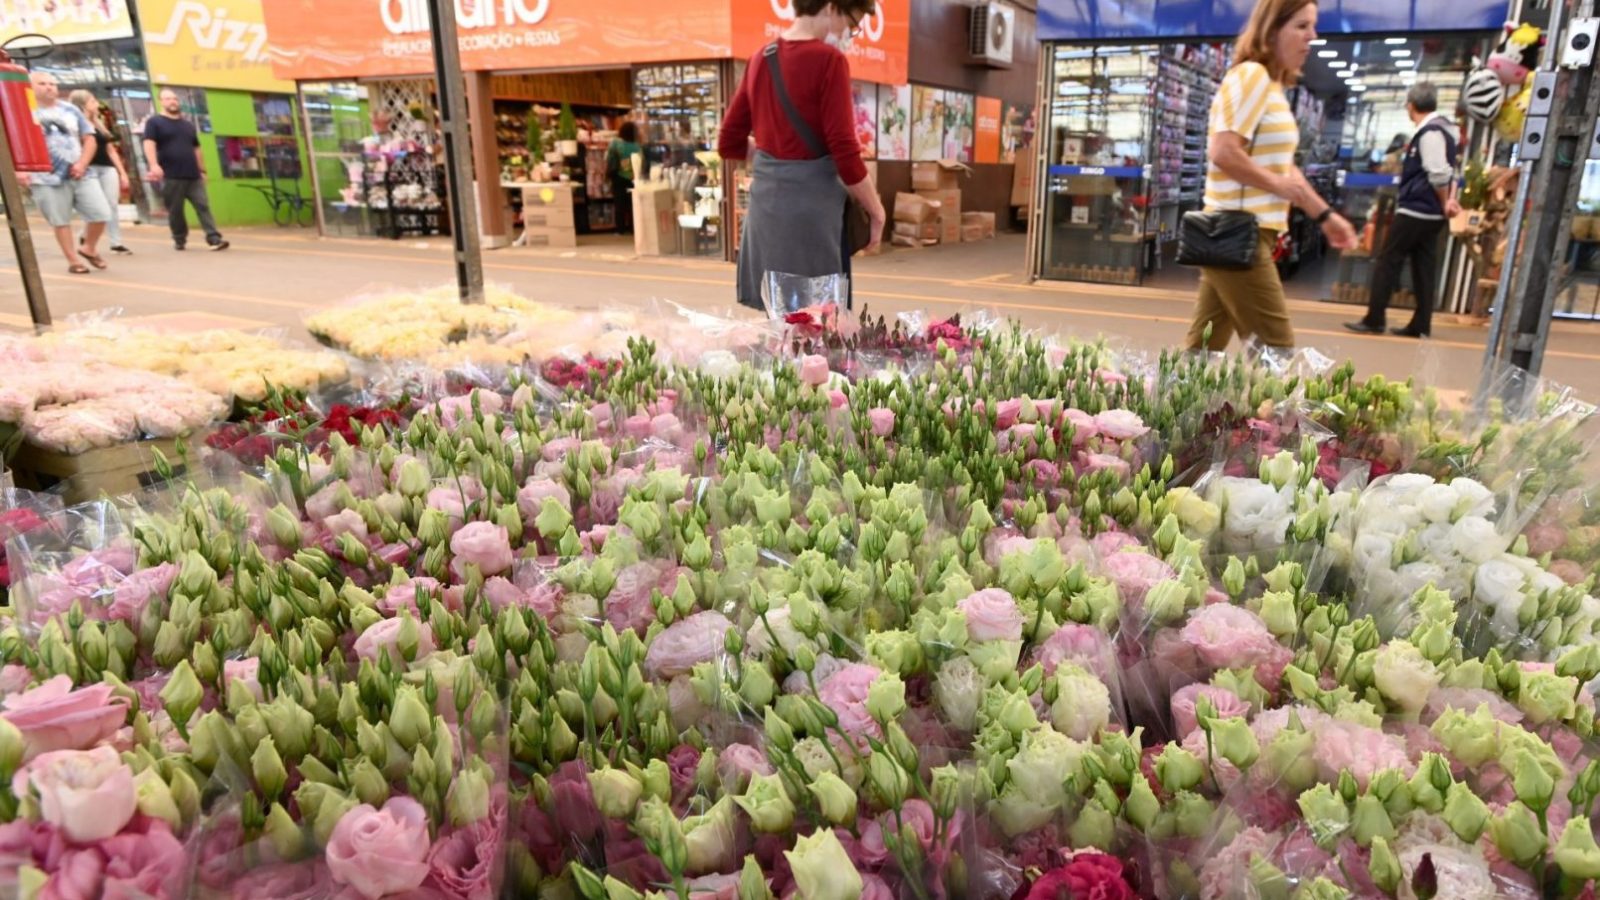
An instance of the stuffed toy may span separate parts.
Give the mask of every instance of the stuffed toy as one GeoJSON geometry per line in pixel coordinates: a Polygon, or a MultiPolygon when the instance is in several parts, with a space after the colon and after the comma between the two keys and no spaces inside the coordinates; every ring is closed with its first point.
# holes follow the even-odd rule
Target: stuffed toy
{"type": "Polygon", "coordinates": [[[1486,124],[1495,121],[1500,112],[1505,100],[1505,87],[1494,72],[1487,68],[1480,67],[1473,70],[1467,79],[1462,91],[1462,97],[1468,115],[1475,121],[1486,124]]]}
{"type": "Polygon", "coordinates": [[[1529,89],[1544,40],[1540,30],[1534,25],[1505,23],[1505,34],[1483,68],[1475,71],[1469,76],[1464,93],[1469,114],[1479,121],[1494,121],[1497,133],[1503,140],[1515,141],[1520,138],[1525,120],[1530,93],[1529,89]],[[1501,101],[1495,104],[1490,76],[1499,83],[1503,92],[1501,101]]]}
{"type": "Polygon", "coordinates": [[[1494,73],[1506,87],[1520,89],[1531,72],[1537,67],[1543,39],[1539,28],[1529,24],[1517,26],[1506,22],[1504,36],[1488,59],[1487,68],[1494,73]]]}

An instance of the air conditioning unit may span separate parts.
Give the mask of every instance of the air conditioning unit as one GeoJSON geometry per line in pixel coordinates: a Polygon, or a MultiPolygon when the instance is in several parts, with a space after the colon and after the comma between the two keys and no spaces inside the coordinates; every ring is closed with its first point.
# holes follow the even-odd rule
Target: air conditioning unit
{"type": "Polygon", "coordinates": [[[972,9],[970,23],[970,62],[996,68],[1009,68],[1013,64],[1016,12],[1015,7],[999,2],[979,2],[972,9]]]}

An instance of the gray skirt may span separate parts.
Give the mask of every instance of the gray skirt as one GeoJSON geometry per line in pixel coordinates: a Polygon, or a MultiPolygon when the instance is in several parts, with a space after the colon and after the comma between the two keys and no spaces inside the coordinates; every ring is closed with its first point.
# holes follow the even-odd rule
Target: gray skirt
{"type": "Polygon", "coordinates": [[[758,150],[753,164],[753,181],[748,211],[743,223],[737,263],[738,302],[759,309],[763,308],[760,286],[765,273],[774,272],[815,278],[847,272],[843,252],[843,220],[847,193],[832,158],[794,161],[776,159],[758,150]]]}

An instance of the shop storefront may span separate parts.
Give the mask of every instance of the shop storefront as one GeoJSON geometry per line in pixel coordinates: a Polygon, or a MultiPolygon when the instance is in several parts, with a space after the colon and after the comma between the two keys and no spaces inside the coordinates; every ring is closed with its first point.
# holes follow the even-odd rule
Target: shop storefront
{"type": "MultiPolygon", "coordinates": [[[[1166,8],[1148,17],[1127,15],[1126,5],[1046,3],[1040,4],[1042,137],[1030,237],[1030,273],[1036,278],[1193,289],[1198,272],[1174,265],[1178,225],[1183,213],[1201,208],[1207,160],[1207,125],[1211,101],[1231,61],[1232,44],[1244,15],[1188,3],[1181,20],[1166,8]]],[[[1438,88],[1440,112],[1459,120],[1464,138],[1478,132],[1458,110],[1461,88],[1475,56],[1486,56],[1506,12],[1504,0],[1472,0],[1392,12],[1375,2],[1346,3],[1323,11],[1318,44],[1299,84],[1287,92],[1302,134],[1297,162],[1321,194],[1344,211],[1363,236],[1359,248],[1342,254],[1327,248],[1316,225],[1296,213],[1275,254],[1289,297],[1365,304],[1374,248],[1381,248],[1394,208],[1398,149],[1412,133],[1404,98],[1411,85],[1425,80],[1438,88]]],[[[1459,285],[1472,279],[1462,248],[1450,240],[1440,258],[1447,307],[1466,303],[1459,285]]],[[[1395,306],[1409,303],[1404,284],[1395,306]]]]}
{"type": "MultiPolygon", "coordinates": [[[[551,247],[613,244],[659,255],[732,255],[736,207],[713,150],[721,116],[743,70],[741,62],[780,32],[794,11],[784,0],[683,0],[639,5],[625,0],[516,0],[457,10],[478,182],[474,187],[482,229],[490,247],[514,243],[551,247]],[[634,200],[619,199],[607,175],[606,152],[624,121],[637,123],[649,180],[636,188],[634,200]],[[637,204],[634,239],[614,236],[637,204]]],[[[281,0],[267,5],[268,30],[276,74],[299,83],[315,162],[315,190],[325,229],[385,233],[374,212],[374,180],[392,179],[395,147],[410,155],[432,153],[431,54],[425,15],[414,3],[374,4],[360,0],[281,0]],[[393,85],[409,84],[428,98],[418,116],[394,116],[393,85]],[[361,117],[370,138],[356,136],[361,117]]],[[[852,54],[852,69],[863,85],[905,84],[911,0],[885,0],[852,54]]],[[[443,180],[391,199],[387,185],[377,191],[380,203],[443,205],[443,180]]]]}

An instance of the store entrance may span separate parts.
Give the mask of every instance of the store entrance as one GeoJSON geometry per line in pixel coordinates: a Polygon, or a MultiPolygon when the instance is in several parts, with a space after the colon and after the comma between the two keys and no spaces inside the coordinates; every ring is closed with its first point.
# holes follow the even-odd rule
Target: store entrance
{"type": "MultiPolygon", "coordinates": [[[[1049,160],[1038,273],[1042,278],[1146,286],[1188,292],[1196,289],[1199,272],[1175,264],[1177,229],[1183,213],[1202,208],[1210,103],[1232,59],[1229,44],[1153,43],[1132,46],[1060,45],[1051,46],[1049,160]]],[[[1418,81],[1430,81],[1438,89],[1440,113],[1466,124],[1457,113],[1461,86],[1474,54],[1482,54],[1486,35],[1471,34],[1446,37],[1409,36],[1320,41],[1299,85],[1287,92],[1301,130],[1297,163],[1322,196],[1343,210],[1363,236],[1359,248],[1342,254],[1327,247],[1314,223],[1296,210],[1274,254],[1289,298],[1365,305],[1374,249],[1381,248],[1393,212],[1400,153],[1414,128],[1405,111],[1405,92],[1418,81]]],[[[1408,305],[1409,272],[1393,305],[1408,305]]]]}

